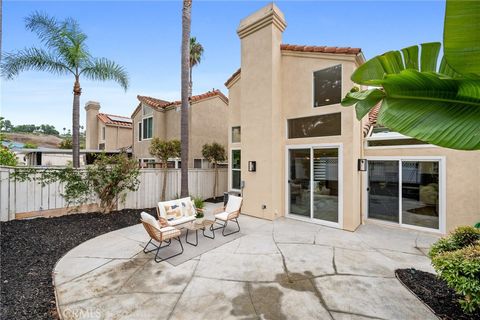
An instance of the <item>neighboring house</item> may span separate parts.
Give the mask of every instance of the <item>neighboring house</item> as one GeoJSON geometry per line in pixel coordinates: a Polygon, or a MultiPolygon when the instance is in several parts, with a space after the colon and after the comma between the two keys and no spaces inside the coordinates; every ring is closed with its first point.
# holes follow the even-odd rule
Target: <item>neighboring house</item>
{"type": "Polygon", "coordinates": [[[480,220],[480,152],[461,152],[428,145],[395,133],[390,133],[376,125],[376,109],[363,122],[357,121],[354,107],[341,107],[340,101],[355,84],[349,79],[354,70],[366,60],[359,48],[291,45],[282,44],[282,34],[287,25],[284,16],[275,4],[270,4],[241,21],[237,31],[241,44],[241,68],[230,77],[225,84],[229,91],[228,131],[229,169],[229,190],[244,194],[242,213],[268,219],[284,216],[353,231],[367,219],[418,229],[444,233],[461,224],[472,224],[480,220]]]}
{"type": "Polygon", "coordinates": [[[100,105],[98,102],[90,101],[85,104],[86,116],[86,149],[113,151],[129,148],[132,146],[133,135],[132,124],[132,119],[128,117],[102,113],[99,113],[100,105]]]}
{"type": "MultiPolygon", "coordinates": [[[[72,163],[72,149],[61,149],[41,148],[36,149],[13,149],[19,159],[21,159],[21,163],[28,166],[40,166],[45,167],[66,166],[72,163]]],[[[118,150],[114,151],[94,150],[90,150],[80,149],[80,164],[81,166],[93,164],[98,155],[103,153],[109,156],[125,152],[131,158],[131,151],[122,151],[118,150]]]]}
{"type": "MultiPolygon", "coordinates": [[[[180,115],[181,101],[172,102],[138,95],[139,104],[132,115],[134,126],[133,156],[144,166],[154,166],[160,162],[149,153],[150,140],[154,137],[159,137],[163,140],[180,139],[180,115]]],[[[216,142],[227,147],[227,116],[228,98],[219,90],[215,90],[191,97],[191,107],[189,111],[189,168],[209,168],[209,164],[202,156],[202,146],[206,143],[216,142]]],[[[181,165],[180,159],[171,159],[169,167],[178,169],[181,165]]]]}

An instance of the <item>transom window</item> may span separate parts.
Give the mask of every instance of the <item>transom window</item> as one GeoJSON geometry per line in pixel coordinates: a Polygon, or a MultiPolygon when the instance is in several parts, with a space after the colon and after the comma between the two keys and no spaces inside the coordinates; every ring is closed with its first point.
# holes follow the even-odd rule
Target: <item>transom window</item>
{"type": "Polygon", "coordinates": [[[241,141],[241,127],[239,126],[235,126],[237,127],[232,127],[232,143],[240,143],[241,141]]]}
{"type": "Polygon", "coordinates": [[[323,115],[292,119],[288,119],[288,139],[330,136],[341,135],[341,113],[334,113],[332,114],[327,114],[323,115]]]}
{"type": "Polygon", "coordinates": [[[342,97],[341,83],[342,77],[341,78],[342,69],[342,65],[337,65],[325,69],[314,72],[314,107],[318,107],[341,103],[340,102],[342,97]]]}

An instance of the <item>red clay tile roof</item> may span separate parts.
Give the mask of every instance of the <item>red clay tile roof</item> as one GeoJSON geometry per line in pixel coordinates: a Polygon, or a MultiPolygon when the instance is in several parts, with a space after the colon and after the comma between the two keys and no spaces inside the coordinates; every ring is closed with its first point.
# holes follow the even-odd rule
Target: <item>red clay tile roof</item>
{"type": "Polygon", "coordinates": [[[355,55],[361,52],[361,48],[341,47],[316,46],[295,45],[287,44],[281,44],[281,50],[289,51],[306,52],[320,52],[324,53],[345,54],[353,54],[355,55]]]}
{"type": "Polygon", "coordinates": [[[378,115],[381,105],[382,104],[377,104],[376,106],[371,109],[368,115],[368,119],[363,128],[363,133],[364,137],[367,137],[371,129],[377,122],[378,115]]]}
{"type": "Polygon", "coordinates": [[[241,73],[241,68],[238,69],[232,74],[224,84],[227,88],[231,82],[241,73]]]}
{"type": "MultiPolygon", "coordinates": [[[[181,105],[181,101],[178,100],[170,102],[150,97],[137,95],[139,101],[157,109],[163,109],[170,106],[174,106],[181,105]]],[[[219,89],[214,89],[205,93],[193,96],[190,99],[191,102],[196,102],[212,97],[218,96],[228,104],[228,99],[219,89]]]]}
{"type": "Polygon", "coordinates": [[[131,118],[122,116],[114,115],[110,114],[100,113],[97,116],[98,119],[107,125],[113,125],[125,127],[130,128],[132,128],[132,122],[131,118]],[[111,117],[122,119],[125,119],[125,122],[112,119],[111,117]]]}
{"type": "MultiPolygon", "coordinates": [[[[361,52],[361,48],[343,47],[316,46],[294,45],[288,44],[281,44],[280,46],[281,50],[287,51],[308,52],[319,52],[323,53],[344,54],[351,54],[356,55],[361,52]]],[[[232,74],[225,83],[225,86],[228,87],[233,80],[242,72],[240,68],[232,74]]]]}

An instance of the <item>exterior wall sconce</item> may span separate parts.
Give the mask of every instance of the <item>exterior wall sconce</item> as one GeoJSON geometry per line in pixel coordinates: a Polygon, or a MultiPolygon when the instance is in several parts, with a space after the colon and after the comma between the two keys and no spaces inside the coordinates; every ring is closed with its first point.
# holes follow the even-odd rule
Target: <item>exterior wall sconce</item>
{"type": "Polygon", "coordinates": [[[368,167],[368,163],[367,159],[358,159],[358,171],[364,172],[367,171],[368,167]]]}
{"type": "Polygon", "coordinates": [[[248,164],[248,171],[251,172],[256,172],[256,161],[249,161],[248,164]]]}

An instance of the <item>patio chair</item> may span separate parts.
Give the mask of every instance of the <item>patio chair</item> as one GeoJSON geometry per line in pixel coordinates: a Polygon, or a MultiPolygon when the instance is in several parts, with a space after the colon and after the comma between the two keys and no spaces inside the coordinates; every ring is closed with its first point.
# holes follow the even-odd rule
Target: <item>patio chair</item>
{"type": "Polygon", "coordinates": [[[141,212],[141,221],[145,229],[150,236],[150,240],[147,244],[143,249],[144,253],[148,253],[156,250],[155,258],[155,262],[159,262],[164,261],[171,258],[179,255],[183,253],[184,249],[180,238],[181,232],[180,230],[170,226],[165,227],[161,227],[160,223],[152,216],[145,212],[141,212]],[[180,244],[181,252],[172,255],[168,257],[164,258],[159,257],[159,253],[160,249],[167,247],[171,244],[172,239],[177,240],[180,244]],[[151,244],[155,247],[151,250],[147,250],[147,247],[151,244]],[[158,246],[151,241],[154,240],[158,242],[158,246]],[[162,247],[163,242],[168,243],[162,247]]]}
{"type": "Polygon", "coordinates": [[[173,227],[178,227],[191,222],[195,221],[196,212],[199,211],[195,207],[190,197],[162,202],[158,202],[156,209],[158,218],[162,227],[170,226],[173,227]]]}
{"type": "Polygon", "coordinates": [[[241,212],[241,210],[243,199],[240,197],[229,195],[227,204],[222,208],[220,208],[214,211],[215,217],[215,223],[222,226],[215,228],[212,227],[212,231],[215,230],[222,229],[222,235],[227,236],[236,233],[240,231],[240,226],[238,222],[238,218],[241,212]],[[235,222],[237,224],[238,230],[225,234],[226,227],[229,221],[235,222]]]}

